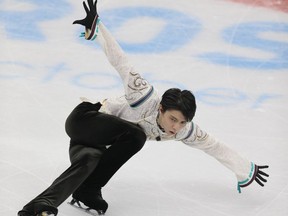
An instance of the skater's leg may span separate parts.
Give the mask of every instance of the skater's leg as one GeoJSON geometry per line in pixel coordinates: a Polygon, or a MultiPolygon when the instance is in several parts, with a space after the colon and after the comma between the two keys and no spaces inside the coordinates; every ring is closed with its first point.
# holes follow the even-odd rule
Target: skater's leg
{"type": "Polygon", "coordinates": [[[146,140],[146,136],[142,130],[142,129],[135,125],[123,122],[122,128],[124,127],[126,129],[126,133],[124,133],[119,137],[117,141],[112,144],[103,154],[100,160],[98,165],[93,172],[89,176],[73,194],[73,198],[81,201],[87,206],[91,207],[91,205],[98,206],[109,206],[106,202],[102,197],[101,189],[117,171],[120,167],[142,148],[146,140]]]}
{"type": "Polygon", "coordinates": [[[104,153],[100,160],[99,169],[97,167],[93,172],[77,190],[73,195],[73,197],[84,201],[92,201],[99,200],[100,206],[103,201],[100,190],[102,186],[104,186],[119,168],[136,153],[142,148],[146,140],[146,136],[142,129],[137,125],[114,116],[101,113],[86,112],[84,116],[82,112],[80,119],[80,110],[89,105],[88,103],[84,104],[80,104],[71,114],[67,120],[66,125],[66,130],[67,132],[73,140],[78,140],[85,141],[86,145],[110,146],[104,153]],[[81,133],[75,133],[75,131],[81,131],[81,133]]]}
{"type": "Polygon", "coordinates": [[[146,136],[142,129],[132,124],[123,123],[122,127],[126,128],[126,133],[119,137],[119,139],[115,142],[105,151],[100,160],[98,165],[88,178],[84,181],[83,185],[90,186],[96,189],[100,189],[100,188],[105,186],[106,184],[117,171],[123,165],[134,155],[141,150],[144,145],[146,140],[146,136]]]}
{"type": "MultiPolygon", "coordinates": [[[[140,127],[132,123],[119,118],[115,116],[103,113],[93,110],[94,104],[84,102],[77,106],[72,112],[67,119],[65,127],[67,133],[73,142],[80,142],[85,145],[90,147],[109,146],[113,145],[119,142],[128,141],[127,137],[131,136],[132,140],[135,132],[142,139],[146,140],[146,136],[140,127]]],[[[138,140],[135,141],[138,142],[138,140]]]]}
{"type": "MultiPolygon", "coordinates": [[[[25,211],[33,212],[42,210],[51,206],[57,210],[54,206],[60,205],[89,175],[96,168],[100,155],[103,153],[97,149],[109,145],[113,145],[121,141],[120,143],[130,143],[127,139],[129,136],[133,137],[133,134],[138,134],[137,138],[132,138],[130,141],[134,140],[137,147],[132,147],[134,154],[142,147],[145,141],[138,145],[139,137],[143,140],[146,139],[145,134],[141,131],[139,127],[113,116],[108,115],[98,112],[101,105],[84,102],[77,106],[68,117],[66,123],[66,130],[71,139],[72,149],[80,143],[85,146],[91,147],[92,152],[88,151],[87,154],[92,153],[96,147],[97,154],[97,161],[89,162],[95,157],[83,157],[90,160],[81,160],[81,157],[75,155],[70,153],[72,164],[59,178],[55,180],[51,186],[41,194],[24,207],[25,211]],[[124,127],[124,123],[132,126],[128,128],[137,128],[137,130],[127,130],[128,127],[124,127]],[[83,170],[87,170],[88,171],[83,173],[83,170]],[[65,182],[71,182],[66,185],[65,182]],[[64,191],[63,195],[61,194],[62,190],[64,191]]],[[[104,178],[109,180],[109,179],[119,167],[120,168],[132,155],[121,160],[117,159],[117,166],[111,166],[110,174],[104,178]]],[[[118,152],[112,151],[112,152],[116,153],[118,152]]]]}
{"type": "Polygon", "coordinates": [[[55,180],[47,189],[26,205],[24,207],[22,211],[26,211],[35,214],[47,210],[57,210],[57,207],[70,196],[89,175],[93,171],[97,165],[100,158],[102,154],[101,150],[89,147],[85,147],[81,145],[72,145],[69,151],[72,163],[70,167],[55,180]]]}

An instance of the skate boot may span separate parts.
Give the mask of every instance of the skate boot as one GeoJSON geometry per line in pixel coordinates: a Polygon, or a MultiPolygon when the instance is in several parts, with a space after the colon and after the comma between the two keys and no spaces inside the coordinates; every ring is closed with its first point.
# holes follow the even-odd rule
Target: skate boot
{"type": "Polygon", "coordinates": [[[22,211],[19,211],[17,215],[20,216],[34,216],[34,214],[24,210],[20,210],[22,211]]]}
{"type": "Polygon", "coordinates": [[[19,213],[18,211],[18,216],[55,216],[57,215],[52,212],[48,211],[40,212],[42,213],[32,214],[31,213],[24,211],[20,211],[19,213]]]}
{"type": "Polygon", "coordinates": [[[58,212],[57,208],[51,207],[53,206],[49,206],[44,208],[47,210],[36,210],[36,212],[32,212],[25,209],[22,210],[18,212],[18,216],[56,216],[58,212]]]}
{"type": "Polygon", "coordinates": [[[75,191],[72,195],[72,201],[69,203],[72,205],[78,205],[75,207],[78,207],[87,211],[94,210],[100,215],[104,215],[106,211],[108,208],[108,203],[104,200],[102,196],[101,189],[93,189],[93,190],[86,188],[81,187],[75,191]],[[82,203],[86,206],[86,208],[80,204],[82,203]]]}

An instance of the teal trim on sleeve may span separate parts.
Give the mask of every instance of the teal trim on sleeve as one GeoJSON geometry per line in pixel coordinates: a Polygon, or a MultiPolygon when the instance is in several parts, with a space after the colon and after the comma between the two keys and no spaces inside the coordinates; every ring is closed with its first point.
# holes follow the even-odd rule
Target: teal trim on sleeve
{"type": "Polygon", "coordinates": [[[249,185],[250,184],[246,184],[250,181],[251,181],[251,179],[253,176],[255,170],[255,166],[253,162],[251,162],[251,168],[250,172],[248,176],[250,178],[245,179],[244,181],[240,181],[240,183],[238,180],[237,189],[240,194],[241,192],[241,187],[244,187],[249,185]]]}
{"type": "MultiPolygon", "coordinates": [[[[99,32],[99,26],[100,18],[98,18],[96,22],[96,27],[94,28],[96,28],[93,34],[94,34],[92,38],[89,40],[93,40],[91,41],[95,40],[99,32]]],[[[85,32],[81,32],[79,36],[80,37],[85,37],[85,32]]]]}

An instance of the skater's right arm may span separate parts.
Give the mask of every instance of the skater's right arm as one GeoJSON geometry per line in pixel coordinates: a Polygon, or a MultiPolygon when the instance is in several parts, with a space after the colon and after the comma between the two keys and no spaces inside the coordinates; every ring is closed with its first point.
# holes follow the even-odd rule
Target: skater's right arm
{"type": "Polygon", "coordinates": [[[130,106],[134,108],[139,106],[149,98],[153,95],[154,91],[153,86],[148,83],[135,69],[130,63],[126,55],[122,49],[98,17],[96,5],[97,1],[93,2],[92,0],[88,0],[89,10],[85,2],[83,3],[86,13],[86,17],[82,20],[77,20],[72,24],[80,24],[85,26],[85,38],[88,40],[93,40],[96,38],[104,52],[107,58],[110,63],[116,70],[119,74],[122,80],[124,87],[126,99],[130,106]]]}
{"type": "Polygon", "coordinates": [[[108,30],[100,20],[98,23],[98,34],[96,40],[98,41],[107,57],[107,58],[110,63],[116,70],[119,74],[122,80],[124,87],[126,99],[131,107],[136,107],[140,105],[148,99],[152,95],[154,91],[153,86],[140,75],[129,61],[128,57],[126,55],[115,39],[112,36],[108,30]]]}

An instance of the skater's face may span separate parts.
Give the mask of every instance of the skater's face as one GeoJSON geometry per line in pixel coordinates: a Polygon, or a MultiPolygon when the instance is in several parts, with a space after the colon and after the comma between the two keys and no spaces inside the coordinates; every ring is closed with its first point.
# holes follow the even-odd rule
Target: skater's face
{"type": "Polygon", "coordinates": [[[176,135],[182,128],[186,126],[187,122],[186,118],[184,116],[181,111],[171,109],[164,112],[161,106],[160,105],[158,123],[164,130],[168,135],[176,135]]]}

